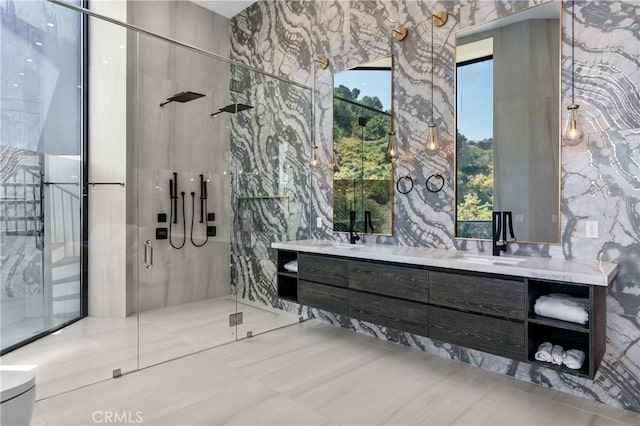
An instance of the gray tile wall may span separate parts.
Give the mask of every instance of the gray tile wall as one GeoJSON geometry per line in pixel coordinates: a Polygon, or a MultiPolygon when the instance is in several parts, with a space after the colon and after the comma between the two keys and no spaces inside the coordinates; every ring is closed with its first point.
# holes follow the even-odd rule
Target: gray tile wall
{"type": "MultiPolygon", "coordinates": [[[[138,226],[129,227],[128,286],[139,289],[139,308],[141,312],[230,294],[229,271],[230,245],[230,178],[228,173],[229,143],[228,117],[218,121],[210,117],[211,113],[229,102],[229,64],[146,35],[129,31],[128,82],[129,121],[127,170],[128,194],[128,222],[138,226]],[[168,184],[173,172],[178,172],[179,192],[185,191],[186,243],[182,249],[172,248],[167,240],[155,240],[155,227],[169,227],[157,222],[157,213],[170,214],[169,189],[168,184]],[[216,214],[217,236],[209,238],[203,247],[197,248],[190,242],[192,210],[191,191],[195,192],[195,220],[193,236],[196,243],[202,244],[206,235],[205,225],[199,223],[199,174],[208,180],[207,210],[216,214]],[[167,98],[182,91],[193,91],[206,96],[186,103],[173,102],[161,108],[158,104],[167,98]],[[142,264],[142,247],[147,238],[154,243],[154,268],[147,270],[142,264]]],[[[127,21],[148,30],[227,57],[229,53],[229,20],[191,2],[175,1],[128,1],[127,21]]],[[[178,223],[172,225],[173,242],[179,247],[183,238],[182,203],[178,201],[178,223]]]]}
{"type": "MultiPolygon", "coordinates": [[[[396,199],[394,237],[378,237],[376,241],[411,246],[477,250],[484,250],[481,243],[457,241],[454,237],[454,195],[452,181],[454,170],[454,33],[459,29],[514,12],[541,1],[473,1],[382,0],[268,1],[256,3],[231,21],[231,58],[310,86],[315,82],[316,92],[314,132],[319,148],[320,167],[311,171],[311,192],[310,219],[321,218],[326,227],[309,229],[313,238],[345,238],[331,233],[329,226],[332,216],[332,74],[389,52],[388,34],[381,25],[390,17],[410,29],[409,39],[394,47],[397,61],[394,102],[400,159],[395,178],[410,173],[419,183],[436,171],[448,177],[444,190],[438,194],[416,191],[396,199]],[[430,108],[430,14],[445,9],[450,15],[448,23],[435,31],[435,111],[444,144],[436,155],[426,155],[422,147],[430,108]],[[328,70],[315,69],[313,59],[326,56],[332,61],[328,70]]],[[[587,260],[620,261],[620,272],[608,295],[607,352],[595,380],[583,379],[352,320],[312,309],[309,314],[381,338],[412,346],[546,386],[640,412],[640,269],[640,20],[640,5],[633,1],[581,1],[576,4],[576,94],[589,139],[576,147],[562,148],[562,245],[513,244],[511,250],[516,254],[587,260]],[[599,220],[600,238],[592,241],[584,238],[584,220],[599,220]]],[[[562,85],[564,106],[569,103],[571,33],[563,33],[562,85]]],[[[571,22],[571,3],[564,4],[563,21],[564,31],[571,22]]]]}

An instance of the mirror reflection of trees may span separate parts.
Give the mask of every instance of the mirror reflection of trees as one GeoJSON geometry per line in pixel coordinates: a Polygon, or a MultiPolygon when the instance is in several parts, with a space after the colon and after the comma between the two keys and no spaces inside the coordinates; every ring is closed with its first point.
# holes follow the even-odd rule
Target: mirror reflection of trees
{"type": "Polygon", "coordinates": [[[493,138],[476,141],[470,140],[464,135],[457,131],[457,190],[456,194],[458,237],[491,238],[491,213],[493,209],[493,138]]]}
{"type": "Polygon", "coordinates": [[[543,2],[504,17],[457,31],[455,37],[456,128],[458,133],[456,141],[456,164],[462,165],[456,171],[456,237],[479,239],[491,239],[491,210],[512,212],[515,235],[520,242],[547,243],[556,244],[560,242],[560,188],[561,176],[560,123],[561,51],[562,37],[561,2],[543,2]]]}
{"type": "Polygon", "coordinates": [[[391,115],[389,111],[383,111],[383,104],[377,96],[362,96],[359,89],[340,85],[334,89],[334,118],[333,122],[334,146],[334,231],[348,231],[350,210],[356,211],[356,220],[355,231],[365,232],[365,212],[370,212],[374,233],[386,233],[391,229],[392,219],[391,166],[385,158],[391,115]]]}
{"type": "Polygon", "coordinates": [[[457,82],[457,127],[456,144],[457,166],[456,177],[457,181],[456,202],[456,237],[491,239],[491,229],[492,211],[494,207],[494,183],[493,98],[492,89],[494,76],[493,67],[493,57],[489,55],[456,64],[457,82]]]}

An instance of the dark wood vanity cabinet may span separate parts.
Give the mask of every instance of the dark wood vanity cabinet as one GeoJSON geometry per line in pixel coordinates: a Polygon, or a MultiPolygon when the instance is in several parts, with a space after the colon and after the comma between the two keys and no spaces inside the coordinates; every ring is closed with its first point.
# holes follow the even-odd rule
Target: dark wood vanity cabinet
{"type": "Polygon", "coordinates": [[[525,315],[525,284],[523,279],[491,276],[487,274],[456,273],[436,271],[430,271],[429,275],[430,333],[431,338],[486,352],[519,360],[526,360],[525,329],[524,321],[525,315]]]}
{"type": "Polygon", "coordinates": [[[420,269],[406,266],[392,266],[386,263],[379,263],[358,261],[350,260],[348,274],[349,288],[382,295],[390,296],[402,299],[425,303],[429,303],[429,272],[424,269],[420,269]]]}
{"type": "Polygon", "coordinates": [[[298,282],[298,302],[305,305],[312,306],[317,308],[344,315],[349,315],[349,309],[348,290],[345,288],[330,286],[299,279],[298,282]]]}
{"type": "Polygon", "coordinates": [[[361,292],[355,291],[349,291],[349,316],[358,319],[427,337],[429,336],[429,313],[428,306],[424,304],[361,292]]]}
{"type": "Polygon", "coordinates": [[[306,254],[300,253],[298,257],[299,265],[299,277],[304,280],[346,288],[348,284],[348,261],[332,257],[306,254]]]}
{"type": "Polygon", "coordinates": [[[497,278],[485,275],[475,275],[454,273],[433,272],[429,273],[429,304],[483,314],[523,321],[525,316],[525,292],[524,279],[508,278],[497,278]]]}
{"type": "MultiPolygon", "coordinates": [[[[605,305],[606,287],[573,284],[492,274],[434,268],[306,253],[297,253],[298,265],[296,299],[299,303],[380,325],[520,361],[528,362],[586,377],[593,378],[604,353],[605,345],[606,312],[605,305]],[[583,325],[535,316],[534,303],[539,296],[553,293],[561,293],[590,299],[589,324],[583,325]],[[561,345],[566,349],[579,349],[587,354],[582,369],[575,370],[536,361],[535,354],[538,346],[545,341],[561,345]]],[[[278,294],[290,295],[291,275],[278,273],[278,294]]],[[[280,249],[278,259],[288,260],[292,257],[291,253],[280,249]]]]}
{"type": "Polygon", "coordinates": [[[307,305],[344,315],[348,315],[349,311],[348,292],[347,288],[348,282],[348,261],[324,256],[311,255],[300,253],[298,257],[299,270],[298,291],[298,302],[307,305]]]}
{"type": "Polygon", "coordinates": [[[524,322],[518,322],[432,306],[430,308],[429,337],[446,342],[522,361],[526,361],[525,329],[524,322]]]}
{"type": "Polygon", "coordinates": [[[366,321],[424,336],[429,335],[428,289],[428,271],[422,269],[376,262],[349,260],[348,275],[349,299],[349,316],[366,321]]]}

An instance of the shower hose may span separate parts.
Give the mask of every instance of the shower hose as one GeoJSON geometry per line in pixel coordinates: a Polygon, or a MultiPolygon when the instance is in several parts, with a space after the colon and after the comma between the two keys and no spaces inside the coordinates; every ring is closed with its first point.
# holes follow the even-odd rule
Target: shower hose
{"type": "MultiPolygon", "coordinates": [[[[206,232],[207,223],[205,221],[205,234],[206,236],[204,242],[200,243],[196,243],[193,238],[194,221],[195,211],[195,192],[191,192],[192,200],[192,207],[191,228],[190,237],[192,244],[196,247],[203,247],[208,241],[208,232],[206,232]]],[[[204,218],[207,218],[207,200],[205,197],[204,202],[204,218]]]]}
{"type": "Polygon", "coordinates": [[[173,203],[171,203],[171,209],[169,225],[169,241],[171,246],[175,249],[179,249],[183,248],[186,242],[186,229],[185,206],[185,191],[181,192],[182,199],[183,233],[183,239],[182,244],[178,246],[174,245],[172,238],[172,228],[173,218],[174,212],[177,217],[177,212],[174,211],[173,203]]]}

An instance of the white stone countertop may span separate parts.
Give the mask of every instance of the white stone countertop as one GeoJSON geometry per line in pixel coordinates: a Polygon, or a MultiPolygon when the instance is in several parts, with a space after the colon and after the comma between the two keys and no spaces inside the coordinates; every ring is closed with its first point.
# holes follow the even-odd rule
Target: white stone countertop
{"type": "Polygon", "coordinates": [[[272,243],[271,248],[345,257],[358,259],[384,261],[399,263],[504,275],[551,280],[580,284],[608,286],[615,277],[618,267],[616,263],[592,261],[583,261],[536,257],[512,256],[501,256],[497,257],[454,250],[446,250],[377,244],[350,244],[321,240],[299,240],[293,241],[272,243]]]}

